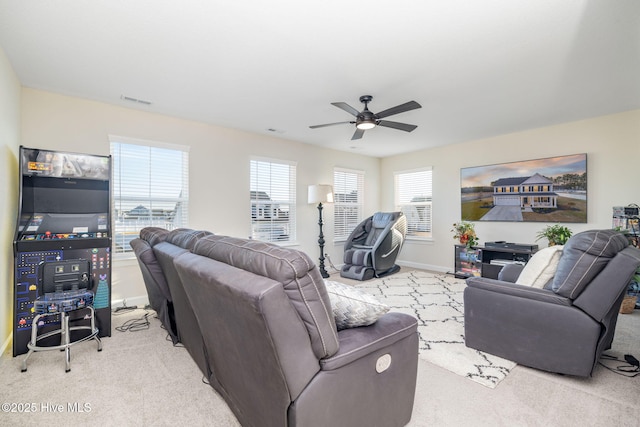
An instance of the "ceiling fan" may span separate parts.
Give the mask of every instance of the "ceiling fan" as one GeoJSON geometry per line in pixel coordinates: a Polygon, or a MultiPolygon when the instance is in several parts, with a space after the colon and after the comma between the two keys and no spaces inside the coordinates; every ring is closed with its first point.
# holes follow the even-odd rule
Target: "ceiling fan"
{"type": "Polygon", "coordinates": [[[412,131],[418,126],[386,120],[382,118],[419,108],[422,106],[413,100],[377,113],[372,113],[368,108],[368,104],[374,98],[370,95],[364,95],[359,98],[361,102],[365,104],[364,110],[360,112],[344,102],[335,102],[331,104],[351,114],[356,117],[356,121],[348,121],[309,126],[313,129],[347,123],[356,125],[356,130],[351,139],[354,140],[362,138],[365,130],[371,129],[378,125],[408,132],[412,131]]]}

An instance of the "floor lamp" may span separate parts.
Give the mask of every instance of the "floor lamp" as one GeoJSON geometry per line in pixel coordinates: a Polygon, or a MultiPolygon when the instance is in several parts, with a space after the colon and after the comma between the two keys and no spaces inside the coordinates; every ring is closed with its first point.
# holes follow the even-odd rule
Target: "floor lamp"
{"type": "Polygon", "coordinates": [[[333,190],[331,185],[322,185],[319,184],[315,185],[309,185],[308,190],[308,204],[318,204],[319,222],[318,220],[319,228],[319,234],[318,243],[320,248],[319,267],[320,272],[323,278],[328,278],[329,274],[326,270],[324,264],[325,257],[324,256],[324,245],[325,241],[322,229],[323,225],[322,211],[323,207],[323,203],[333,203],[333,190]]]}

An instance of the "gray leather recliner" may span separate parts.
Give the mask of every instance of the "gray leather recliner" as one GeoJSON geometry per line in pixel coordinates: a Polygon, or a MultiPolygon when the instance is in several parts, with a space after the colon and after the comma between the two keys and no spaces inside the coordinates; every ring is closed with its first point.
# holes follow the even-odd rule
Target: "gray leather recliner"
{"type": "Polygon", "coordinates": [[[344,252],[344,264],[339,275],[343,277],[358,280],[368,280],[374,277],[381,277],[398,271],[400,267],[395,264],[396,259],[403,245],[407,229],[406,218],[402,212],[378,212],[363,221],[354,229],[345,243],[344,252]]]}
{"type": "Polygon", "coordinates": [[[307,254],[296,250],[258,241],[217,235],[211,235],[198,240],[192,251],[176,256],[173,261],[202,333],[207,361],[210,368],[209,383],[225,400],[243,426],[268,427],[380,426],[399,427],[410,422],[415,394],[418,354],[417,320],[404,313],[387,313],[370,326],[337,330],[329,296],[318,268],[307,254]]]}
{"type": "Polygon", "coordinates": [[[156,312],[159,319],[168,333],[174,345],[178,343],[183,344],[205,376],[210,376],[210,368],[207,363],[201,331],[198,325],[181,282],[173,264],[173,259],[180,255],[191,251],[198,239],[213,234],[207,231],[179,228],[170,231],[156,227],[148,227],[141,230],[140,237],[131,241],[131,245],[137,257],[148,294],[150,305],[156,312]]]}
{"type": "Polygon", "coordinates": [[[178,335],[176,325],[172,299],[170,290],[163,272],[153,250],[153,246],[164,241],[169,233],[169,230],[156,227],[147,227],[141,230],[139,237],[131,241],[130,244],[135,254],[140,267],[143,279],[147,292],[150,306],[156,313],[158,318],[174,344],[178,343],[178,335]]]}
{"type": "Polygon", "coordinates": [[[640,250],[630,246],[625,236],[613,230],[593,230],[579,233],[572,237],[564,247],[555,276],[542,289],[510,283],[519,277],[513,270],[519,267],[507,266],[502,270],[498,280],[474,277],[466,279],[467,287],[464,292],[465,326],[465,344],[469,347],[502,357],[523,365],[551,372],[580,376],[590,376],[603,351],[611,347],[620,306],[630,280],[640,262],[640,250]]]}

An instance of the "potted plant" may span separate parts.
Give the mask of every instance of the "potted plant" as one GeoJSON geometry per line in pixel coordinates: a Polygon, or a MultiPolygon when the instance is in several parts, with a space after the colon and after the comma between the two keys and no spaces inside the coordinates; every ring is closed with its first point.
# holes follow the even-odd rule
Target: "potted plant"
{"type": "Polygon", "coordinates": [[[537,234],[537,241],[543,238],[547,238],[549,246],[558,245],[564,245],[567,241],[572,235],[572,231],[568,227],[558,224],[554,224],[546,227],[537,234]]]}
{"type": "Polygon", "coordinates": [[[453,238],[459,240],[460,244],[470,247],[477,245],[479,242],[479,240],[474,229],[474,224],[470,222],[466,221],[461,221],[453,224],[453,228],[451,231],[455,232],[453,238]]]}

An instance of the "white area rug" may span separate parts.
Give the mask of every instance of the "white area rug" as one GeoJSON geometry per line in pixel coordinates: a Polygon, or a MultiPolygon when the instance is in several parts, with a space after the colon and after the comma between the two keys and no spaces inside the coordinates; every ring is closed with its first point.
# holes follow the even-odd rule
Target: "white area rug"
{"type": "Polygon", "coordinates": [[[391,311],[407,313],[417,318],[420,338],[420,357],[425,360],[491,388],[495,387],[515,367],[516,363],[473,349],[466,347],[464,343],[464,321],[463,292],[466,285],[464,281],[449,275],[413,271],[405,273],[398,273],[384,278],[358,284],[358,288],[377,297],[383,302],[391,307],[391,311]]]}

